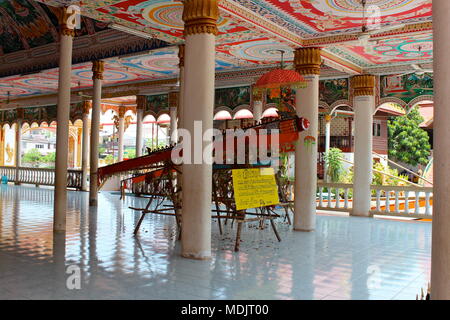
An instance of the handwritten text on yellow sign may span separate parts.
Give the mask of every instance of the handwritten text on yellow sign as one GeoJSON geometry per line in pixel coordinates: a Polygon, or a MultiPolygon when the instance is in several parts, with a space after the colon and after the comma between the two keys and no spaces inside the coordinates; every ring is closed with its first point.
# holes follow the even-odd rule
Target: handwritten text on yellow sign
{"type": "Polygon", "coordinates": [[[235,201],[237,210],[241,210],[265,206],[274,205],[279,203],[278,188],[276,182],[273,168],[259,168],[255,169],[238,169],[232,170],[232,175],[234,190],[235,201]]]}

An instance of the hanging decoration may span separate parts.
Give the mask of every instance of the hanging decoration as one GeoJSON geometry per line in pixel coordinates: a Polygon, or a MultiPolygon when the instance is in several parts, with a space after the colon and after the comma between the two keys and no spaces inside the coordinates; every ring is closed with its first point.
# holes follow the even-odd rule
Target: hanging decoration
{"type": "Polygon", "coordinates": [[[281,52],[281,57],[280,68],[271,71],[261,76],[261,77],[256,83],[253,88],[253,95],[263,95],[267,96],[271,99],[278,99],[278,110],[281,115],[296,113],[294,103],[291,98],[293,89],[307,88],[307,83],[302,75],[300,75],[297,71],[284,69],[283,57],[285,52],[282,50],[275,50],[281,52]]]}
{"type": "Polygon", "coordinates": [[[304,143],[305,147],[309,148],[313,148],[311,147],[316,144],[316,138],[312,136],[306,136],[304,139],[304,143]]]}

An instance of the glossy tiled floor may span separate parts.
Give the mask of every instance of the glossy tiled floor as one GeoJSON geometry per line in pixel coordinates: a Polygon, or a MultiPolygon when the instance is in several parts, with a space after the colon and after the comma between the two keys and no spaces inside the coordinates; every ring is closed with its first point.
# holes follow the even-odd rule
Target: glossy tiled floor
{"type": "Polygon", "coordinates": [[[312,233],[292,232],[286,224],[279,222],[279,228],[283,241],[278,243],[270,229],[262,230],[250,227],[244,229],[241,252],[233,253],[234,230],[227,227],[224,237],[218,235],[217,225],[213,221],[213,252],[211,261],[195,261],[179,257],[179,244],[175,239],[176,230],[173,217],[149,216],[143,222],[140,235],[136,238],[131,235],[138,217],[128,206],[144,206],[145,199],[129,197],[122,203],[116,194],[104,193],[100,194],[98,210],[88,208],[87,193],[69,192],[69,208],[66,237],[53,237],[52,226],[53,190],[10,186],[0,187],[0,299],[412,299],[428,281],[430,268],[431,224],[422,222],[404,222],[362,218],[319,215],[317,222],[317,231],[312,233]],[[64,271],[73,264],[81,269],[81,290],[68,290],[66,286],[69,275],[64,271]]]}

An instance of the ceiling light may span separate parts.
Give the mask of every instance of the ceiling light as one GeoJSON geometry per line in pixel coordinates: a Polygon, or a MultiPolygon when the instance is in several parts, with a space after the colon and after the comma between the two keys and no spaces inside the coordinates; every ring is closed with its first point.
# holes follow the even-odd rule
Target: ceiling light
{"type": "Polygon", "coordinates": [[[108,26],[113,29],[127,33],[140,37],[150,39],[154,38],[155,37],[151,34],[141,31],[130,28],[119,24],[112,23],[108,25],[108,26]]]}

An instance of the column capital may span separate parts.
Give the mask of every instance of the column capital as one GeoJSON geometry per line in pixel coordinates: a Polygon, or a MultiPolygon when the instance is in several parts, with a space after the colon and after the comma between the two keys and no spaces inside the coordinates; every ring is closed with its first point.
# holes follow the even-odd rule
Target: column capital
{"type": "Polygon", "coordinates": [[[126,112],[126,108],[123,106],[119,106],[118,112],[119,116],[119,118],[124,118],[124,116],[126,112]]]}
{"type": "Polygon", "coordinates": [[[59,12],[58,16],[60,31],[59,29],[60,35],[67,36],[75,37],[75,32],[74,28],[70,26],[69,20],[73,18],[73,13],[68,11],[68,7],[63,7],[59,9],[59,12]]]}
{"type": "Polygon", "coordinates": [[[297,72],[303,75],[320,75],[320,67],[322,63],[321,54],[321,49],[314,47],[309,47],[307,48],[297,48],[295,51],[294,61],[295,69],[297,72]]]}
{"type": "Polygon", "coordinates": [[[143,95],[139,95],[137,96],[136,97],[136,105],[137,103],[136,109],[139,110],[145,110],[146,105],[147,101],[147,96],[143,95]]]}
{"type": "Polygon", "coordinates": [[[332,118],[333,117],[329,114],[328,114],[324,116],[326,123],[330,123],[332,118]]]}
{"type": "Polygon", "coordinates": [[[183,3],[184,6],[182,18],[185,23],[184,31],[184,35],[186,36],[194,34],[207,33],[215,35],[218,35],[217,22],[219,15],[218,0],[185,0],[183,3]]]}
{"type": "Polygon", "coordinates": [[[18,108],[17,111],[17,120],[23,120],[24,116],[24,109],[22,108],[18,108]]]}
{"type": "Polygon", "coordinates": [[[374,91],[375,85],[375,76],[373,75],[363,74],[365,75],[357,75],[352,77],[351,80],[351,87],[354,91],[353,92],[354,96],[372,96],[376,93],[374,91]]]}
{"type": "Polygon", "coordinates": [[[178,54],[179,60],[179,68],[184,67],[185,59],[185,46],[186,45],[182,44],[178,46],[179,50],[178,54]]]}
{"type": "Polygon", "coordinates": [[[85,101],[83,101],[82,106],[82,110],[83,114],[89,114],[90,110],[92,106],[92,102],[87,100],[85,101]]]}
{"type": "Polygon", "coordinates": [[[263,102],[264,100],[264,94],[265,90],[260,90],[256,89],[256,91],[252,86],[252,101],[255,102],[263,102]]]}
{"type": "Polygon", "coordinates": [[[168,93],[168,100],[169,108],[178,108],[179,96],[179,92],[175,91],[172,91],[168,93]]]}
{"type": "Polygon", "coordinates": [[[104,61],[99,60],[95,60],[94,62],[93,60],[93,65],[92,69],[93,73],[93,80],[97,79],[99,80],[103,80],[104,65],[104,61]]]}

